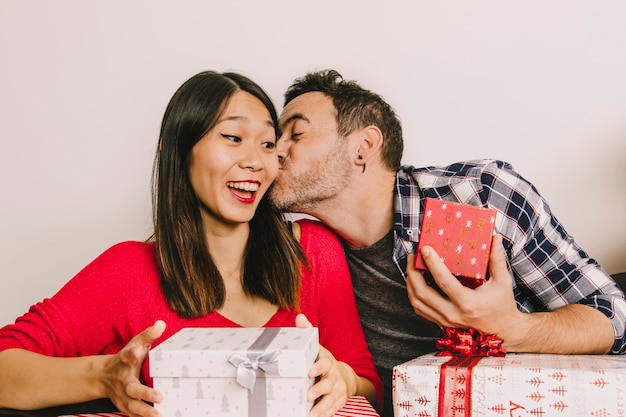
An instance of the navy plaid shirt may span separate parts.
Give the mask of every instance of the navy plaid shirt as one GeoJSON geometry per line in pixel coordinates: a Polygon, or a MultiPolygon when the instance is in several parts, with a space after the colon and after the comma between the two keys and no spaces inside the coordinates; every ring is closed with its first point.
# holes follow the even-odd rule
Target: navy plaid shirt
{"type": "Polygon", "coordinates": [[[524,312],[551,311],[568,304],[577,303],[591,306],[606,315],[612,322],[616,335],[612,353],[619,354],[626,352],[625,330],[626,326],[626,302],[624,294],[600,265],[578,246],[553,215],[548,205],[532,184],[520,176],[508,163],[495,160],[473,160],[456,163],[448,166],[417,168],[404,165],[397,174],[394,203],[394,230],[395,238],[394,261],[405,278],[408,253],[415,253],[423,211],[424,199],[427,197],[497,209],[495,231],[502,235],[510,274],[513,278],[513,291],[519,309],[524,312]]]}

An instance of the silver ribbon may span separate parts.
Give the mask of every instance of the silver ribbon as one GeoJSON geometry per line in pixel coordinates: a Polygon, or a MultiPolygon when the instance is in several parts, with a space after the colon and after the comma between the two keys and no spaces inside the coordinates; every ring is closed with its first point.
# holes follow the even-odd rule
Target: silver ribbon
{"type": "Polygon", "coordinates": [[[264,328],[261,334],[252,344],[248,349],[247,354],[235,353],[230,356],[229,362],[237,368],[237,374],[236,379],[239,384],[250,392],[250,396],[248,402],[248,416],[262,417],[266,417],[267,407],[265,378],[257,378],[257,373],[259,369],[270,375],[279,375],[278,368],[278,357],[281,352],[279,350],[264,352],[278,334],[281,328],[264,328]]]}
{"type": "Polygon", "coordinates": [[[279,350],[261,353],[249,353],[245,355],[238,353],[232,354],[228,361],[237,368],[236,380],[239,384],[250,391],[252,394],[257,376],[257,370],[260,369],[267,374],[274,375],[279,375],[278,368],[278,356],[282,353],[279,350]]]}

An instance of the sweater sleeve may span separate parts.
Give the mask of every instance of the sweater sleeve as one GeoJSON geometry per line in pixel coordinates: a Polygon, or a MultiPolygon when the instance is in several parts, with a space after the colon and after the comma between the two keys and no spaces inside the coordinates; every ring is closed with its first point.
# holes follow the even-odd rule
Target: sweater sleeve
{"type": "Polygon", "coordinates": [[[320,222],[304,219],[298,221],[301,227],[301,237],[300,242],[309,260],[309,268],[304,268],[300,308],[314,326],[319,328],[320,344],[330,351],[337,360],[344,362],[351,366],[356,374],[371,381],[377,391],[379,404],[383,404],[382,383],[376,371],[371,354],[368,349],[358,314],[349,272],[343,249],[337,237],[320,222]]]}
{"type": "MultiPolygon", "coordinates": [[[[137,330],[131,328],[133,321],[132,313],[137,295],[135,288],[157,287],[146,280],[146,274],[151,277],[155,274],[150,245],[138,242],[124,242],[111,247],[95,259],[62,287],[56,294],[32,306],[29,311],[17,319],[14,324],[10,324],[0,329],[0,351],[11,348],[20,348],[50,356],[71,357],[99,354],[114,353],[124,346],[137,330]]],[[[151,300],[155,303],[160,294],[151,294],[143,298],[151,300]]]]}

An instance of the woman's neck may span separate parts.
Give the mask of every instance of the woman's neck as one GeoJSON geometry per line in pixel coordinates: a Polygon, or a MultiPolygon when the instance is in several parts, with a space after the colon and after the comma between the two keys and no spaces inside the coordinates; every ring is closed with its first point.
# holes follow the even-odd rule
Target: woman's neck
{"type": "Polygon", "coordinates": [[[217,268],[223,277],[228,288],[229,281],[234,280],[236,284],[241,285],[241,279],[244,255],[249,235],[249,223],[233,225],[226,225],[224,227],[206,226],[206,240],[210,255],[217,268]]]}
{"type": "Polygon", "coordinates": [[[245,223],[245,227],[237,227],[225,229],[220,229],[218,233],[214,230],[207,231],[207,242],[211,256],[222,277],[226,291],[224,304],[218,311],[221,315],[238,324],[245,327],[261,327],[266,324],[279,308],[267,300],[258,296],[247,294],[244,290],[242,281],[244,265],[244,255],[249,235],[249,225],[245,223]]]}

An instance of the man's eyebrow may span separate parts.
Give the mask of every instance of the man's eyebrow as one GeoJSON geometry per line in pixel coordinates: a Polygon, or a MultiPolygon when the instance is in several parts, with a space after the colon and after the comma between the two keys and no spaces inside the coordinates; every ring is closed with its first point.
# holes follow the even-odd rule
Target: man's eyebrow
{"type": "Polygon", "coordinates": [[[296,120],[303,120],[307,122],[310,122],[308,118],[307,118],[301,113],[295,113],[289,117],[285,120],[280,123],[281,128],[291,123],[296,120]]]}

